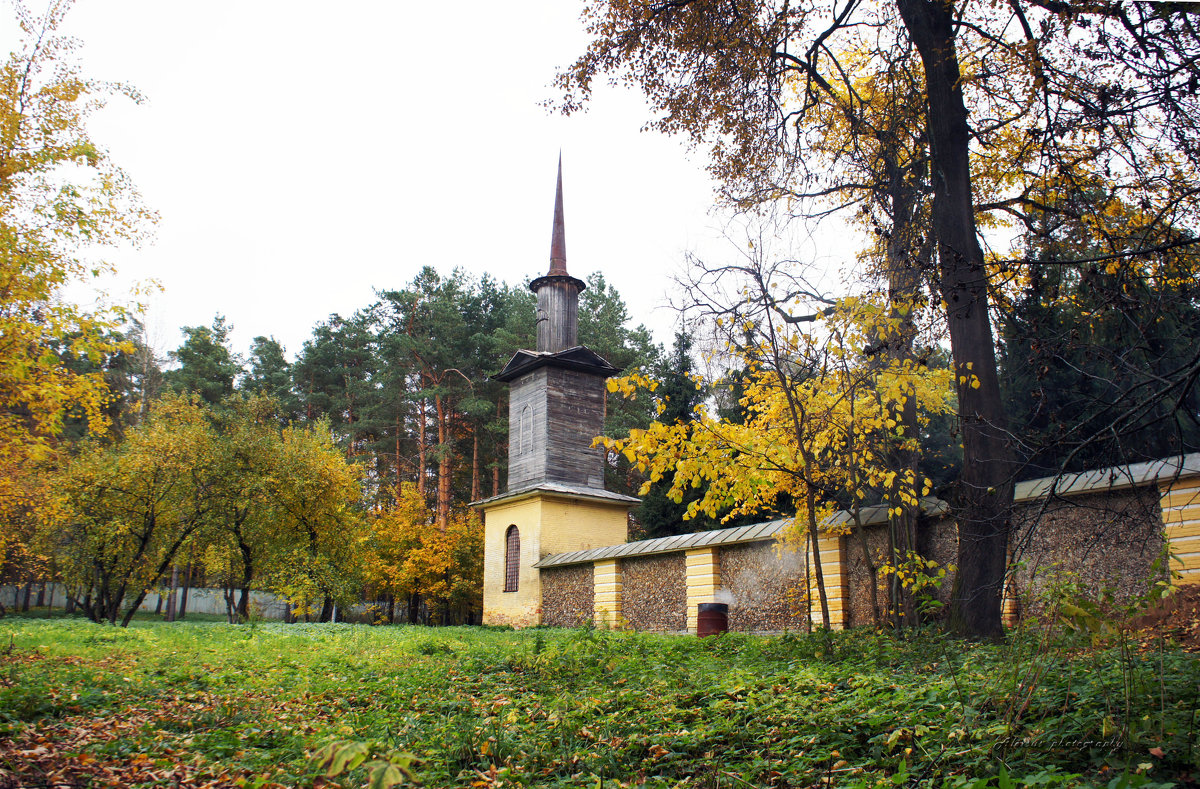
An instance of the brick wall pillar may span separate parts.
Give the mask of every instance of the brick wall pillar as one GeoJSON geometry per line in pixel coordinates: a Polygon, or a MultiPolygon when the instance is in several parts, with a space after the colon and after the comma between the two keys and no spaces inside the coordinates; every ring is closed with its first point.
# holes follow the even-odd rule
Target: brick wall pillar
{"type": "MultiPolygon", "coordinates": [[[[830,615],[829,629],[840,630],[846,626],[846,568],[844,538],[836,534],[821,534],[818,538],[818,546],[830,615]]],[[[813,626],[818,627],[824,624],[815,570],[809,573],[809,598],[813,626]]],[[[811,565],[811,543],[806,539],[805,550],[809,552],[809,561],[811,565]]]]}
{"type": "Polygon", "coordinates": [[[686,583],[687,627],[689,632],[696,633],[698,628],[698,607],[699,603],[715,602],[715,595],[721,583],[718,548],[698,548],[686,551],[685,562],[686,583]]]}
{"type": "Polygon", "coordinates": [[[598,627],[618,627],[622,618],[623,582],[619,559],[608,559],[594,562],[593,566],[594,586],[594,621],[598,627]]]}
{"type": "Polygon", "coordinates": [[[1182,576],[1177,583],[1182,585],[1200,583],[1200,477],[1194,477],[1164,482],[1160,489],[1161,493],[1160,501],[1164,526],[1164,535],[1171,555],[1171,569],[1182,576]]]}

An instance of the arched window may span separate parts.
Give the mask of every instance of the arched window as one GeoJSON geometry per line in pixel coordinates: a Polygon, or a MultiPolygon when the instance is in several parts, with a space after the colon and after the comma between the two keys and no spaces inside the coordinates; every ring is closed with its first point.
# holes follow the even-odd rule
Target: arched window
{"type": "Polygon", "coordinates": [[[532,409],[529,405],[525,405],[521,412],[519,423],[519,431],[517,447],[518,454],[524,454],[532,450],[533,440],[533,413],[532,409]]]}
{"type": "Polygon", "coordinates": [[[518,529],[515,525],[510,525],[506,532],[505,561],[505,592],[518,592],[519,577],[520,541],[518,529]]]}

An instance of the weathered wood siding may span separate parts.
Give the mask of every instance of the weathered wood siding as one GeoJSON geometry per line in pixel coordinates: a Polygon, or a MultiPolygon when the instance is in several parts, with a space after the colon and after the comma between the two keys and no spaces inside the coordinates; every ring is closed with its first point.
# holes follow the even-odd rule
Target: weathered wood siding
{"type": "Polygon", "coordinates": [[[513,381],[510,390],[509,423],[510,446],[508,464],[508,491],[517,490],[545,480],[546,456],[542,449],[546,446],[547,412],[546,392],[547,368],[541,368],[513,381]]]}
{"type": "Polygon", "coordinates": [[[577,323],[579,288],[574,279],[569,277],[547,277],[539,286],[537,292],[537,350],[554,353],[577,345],[577,323]]]}
{"type": "Polygon", "coordinates": [[[604,376],[549,366],[546,370],[546,410],[548,423],[541,433],[544,437],[545,480],[600,489],[604,488],[602,450],[590,447],[594,438],[603,434],[607,392],[604,376]]]}
{"type": "Polygon", "coordinates": [[[687,627],[685,571],[684,554],[681,552],[626,559],[621,561],[623,578],[623,617],[634,629],[642,631],[684,631],[687,627]]]}
{"type": "Polygon", "coordinates": [[[603,433],[607,389],[604,376],[547,365],[515,380],[511,384],[509,419],[510,445],[508,490],[512,491],[546,482],[556,482],[603,489],[603,451],[591,447],[592,440],[603,433]]]}

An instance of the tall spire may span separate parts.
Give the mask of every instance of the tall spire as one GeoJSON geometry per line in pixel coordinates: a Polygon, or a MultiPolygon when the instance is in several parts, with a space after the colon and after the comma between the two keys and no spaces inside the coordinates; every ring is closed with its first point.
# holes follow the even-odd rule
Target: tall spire
{"type": "Polygon", "coordinates": [[[561,150],[558,163],[557,187],[555,201],[550,262],[550,267],[547,276],[567,276],[565,241],[565,228],[563,204],[562,165],[561,150]]]}

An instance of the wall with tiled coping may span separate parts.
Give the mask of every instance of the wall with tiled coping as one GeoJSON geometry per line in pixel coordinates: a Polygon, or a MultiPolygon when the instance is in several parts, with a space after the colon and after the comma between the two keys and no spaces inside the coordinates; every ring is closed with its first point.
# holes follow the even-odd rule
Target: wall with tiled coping
{"type": "MultiPolygon", "coordinates": [[[[1015,565],[1006,590],[1005,610],[1009,622],[1034,609],[1047,586],[1066,577],[1091,594],[1107,587],[1123,598],[1142,591],[1166,543],[1180,584],[1200,582],[1200,474],[1191,474],[1095,492],[1093,487],[1048,498],[1036,485],[1026,486],[1024,499],[1016,505],[1013,540],[1015,565]]],[[[543,604],[545,612],[560,610],[556,590],[583,582],[582,566],[592,568],[592,614],[597,625],[619,625],[651,631],[696,631],[698,603],[731,600],[729,629],[748,633],[804,629],[810,614],[815,625],[823,620],[814,583],[804,590],[811,558],[807,550],[772,539],[687,548],[648,555],[632,555],[543,568],[544,592],[555,599],[543,604]]],[[[832,628],[874,624],[882,613],[870,610],[869,581],[858,536],[822,535],[819,544],[832,628]]],[[[953,564],[958,546],[954,521],[943,515],[923,519],[919,540],[923,554],[943,565],[953,564]]],[[[866,542],[878,565],[886,551],[886,522],[865,529],[866,542]]],[[[951,571],[936,596],[947,603],[954,576],[951,571]]],[[[566,617],[556,613],[543,619],[545,624],[567,625],[566,617]]],[[[570,592],[577,613],[585,594],[570,592]]],[[[886,601],[886,591],[881,588],[878,601],[886,601]]]]}

